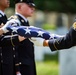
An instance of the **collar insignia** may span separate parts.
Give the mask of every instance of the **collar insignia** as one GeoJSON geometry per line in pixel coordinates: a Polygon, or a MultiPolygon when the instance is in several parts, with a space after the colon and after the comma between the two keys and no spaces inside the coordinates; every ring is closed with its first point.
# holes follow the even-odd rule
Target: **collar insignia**
{"type": "Polygon", "coordinates": [[[23,18],[21,21],[22,22],[24,22],[23,18]]]}
{"type": "Polygon", "coordinates": [[[76,30],[76,22],[74,22],[73,25],[73,29],[76,30]]]}

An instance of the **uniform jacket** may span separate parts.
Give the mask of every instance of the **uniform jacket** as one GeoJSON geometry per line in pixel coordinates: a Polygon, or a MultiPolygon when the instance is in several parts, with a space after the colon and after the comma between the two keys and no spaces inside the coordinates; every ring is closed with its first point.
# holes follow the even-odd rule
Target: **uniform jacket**
{"type": "MultiPolygon", "coordinates": [[[[34,46],[32,42],[28,39],[25,39],[25,40],[21,42],[18,48],[19,55],[19,59],[22,64],[26,64],[29,65],[33,63],[34,61],[34,46]]],[[[19,25],[28,26],[29,26],[29,22],[28,24],[21,16],[17,15],[15,16],[17,16],[19,21],[20,21],[21,24],[19,25]]]]}
{"type": "MultiPolygon", "coordinates": [[[[13,50],[12,46],[13,47],[11,43],[10,35],[7,35],[10,33],[6,34],[5,34],[1,36],[0,37],[0,45],[2,48],[2,55],[3,53],[2,59],[3,57],[3,63],[11,63],[8,61],[13,60],[10,58],[14,55],[11,54],[13,53],[12,50],[13,52],[12,48],[13,50]],[[7,36],[8,36],[8,37],[7,38],[7,36]],[[5,46],[5,47],[4,48],[4,46],[5,46]]],[[[7,21],[7,19],[6,14],[4,17],[0,12],[0,26],[3,22],[4,25],[7,21]]],[[[18,37],[17,35],[12,38],[14,43],[16,44],[14,45],[18,45],[19,42],[18,37]]]]}
{"type": "Polygon", "coordinates": [[[74,23],[73,25],[70,29],[69,31],[65,36],[55,40],[50,40],[49,42],[49,46],[52,51],[64,49],[67,49],[76,45],[76,28],[74,23]]]}
{"type": "MultiPolygon", "coordinates": [[[[17,61],[13,59],[16,54],[15,52],[15,50],[13,50],[13,47],[11,42],[11,33],[7,33],[0,36],[0,48],[2,49],[0,50],[0,54],[3,54],[1,55],[0,60],[0,62],[4,64],[10,65],[10,66],[7,66],[11,68],[12,67],[13,70],[13,64],[15,63],[15,64],[17,64],[18,59],[17,61]],[[13,63],[14,60],[14,63],[13,63]],[[10,66],[12,66],[10,67],[10,66]]],[[[0,26],[1,24],[5,24],[7,22],[7,18],[6,15],[3,16],[3,15],[0,13],[0,26]]],[[[15,35],[12,38],[13,43],[15,46],[19,44],[18,35],[15,35]]],[[[10,69],[10,72],[12,73],[10,69]]],[[[17,59],[16,57],[15,59],[17,59]]],[[[3,65],[4,68],[4,65],[3,65]]],[[[18,67],[17,70],[18,70],[18,67]]],[[[5,70],[3,69],[3,70],[5,70]]],[[[7,70],[6,70],[7,71],[7,70]]],[[[10,73],[9,73],[10,74],[10,73]]]]}
{"type": "MultiPolygon", "coordinates": [[[[34,54],[34,47],[33,43],[28,39],[26,39],[21,42],[20,43],[17,47],[16,45],[16,48],[15,48],[18,53],[18,56],[19,58],[18,57],[20,65],[28,65],[32,67],[34,73],[35,72],[36,73],[35,65],[34,54]]],[[[16,13],[13,17],[12,15],[9,22],[11,22],[11,24],[18,26],[22,26],[20,25],[25,26],[29,26],[28,20],[27,23],[24,19],[24,18],[17,14],[16,13]]],[[[17,60],[16,62],[18,62],[17,60]]],[[[36,74],[35,73],[35,75],[36,75],[36,74]]]]}

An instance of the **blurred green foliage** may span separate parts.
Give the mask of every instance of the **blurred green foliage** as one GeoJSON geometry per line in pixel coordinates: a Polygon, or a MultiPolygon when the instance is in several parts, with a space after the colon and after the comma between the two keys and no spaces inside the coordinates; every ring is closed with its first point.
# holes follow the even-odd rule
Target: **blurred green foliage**
{"type": "Polygon", "coordinates": [[[53,61],[54,61],[58,63],[58,52],[54,54],[45,54],[44,57],[44,61],[50,61],[48,60],[53,61]]]}
{"type": "Polygon", "coordinates": [[[58,56],[58,52],[54,54],[45,54],[44,56],[44,60],[41,62],[36,61],[37,75],[59,75],[59,67],[58,56]]]}
{"type": "Polygon", "coordinates": [[[45,11],[51,11],[64,12],[68,13],[68,12],[72,13],[76,13],[76,7],[75,9],[76,5],[76,1],[74,0],[35,0],[36,4],[38,9],[45,11]]]}
{"type": "Polygon", "coordinates": [[[36,62],[36,67],[37,65],[36,69],[37,67],[37,75],[59,75],[59,67],[58,63],[55,62],[57,61],[46,61],[42,62],[36,62]]]}
{"type": "Polygon", "coordinates": [[[10,0],[10,7],[14,8],[15,6],[15,2],[14,1],[16,0],[10,0]]]}
{"type": "Polygon", "coordinates": [[[42,25],[42,28],[46,30],[55,30],[57,28],[56,25],[54,25],[50,24],[50,26],[48,23],[44,23],[46,24],[42,25]]]}
{"type": "MultiPolygon", "coordinates": [[[[59,12],[72,13],[76,13],[76,0],[34,0],[35,4],[36,4],[36,8],[40,10],[48,12],[46,11],[55,11],[59,12]]],[[[9,6],[14,7],[14,0],[9,0],[11,1],[11,5],[9,6]]]]}

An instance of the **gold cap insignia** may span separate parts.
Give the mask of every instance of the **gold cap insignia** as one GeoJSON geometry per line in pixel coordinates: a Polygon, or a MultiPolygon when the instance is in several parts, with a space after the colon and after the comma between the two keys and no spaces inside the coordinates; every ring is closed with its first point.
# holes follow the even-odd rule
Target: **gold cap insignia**
{"type": "Polygon", "coordinates": [[[73,25],[73,29],[76,30],[76,22],[74,22],[73,25]]]}

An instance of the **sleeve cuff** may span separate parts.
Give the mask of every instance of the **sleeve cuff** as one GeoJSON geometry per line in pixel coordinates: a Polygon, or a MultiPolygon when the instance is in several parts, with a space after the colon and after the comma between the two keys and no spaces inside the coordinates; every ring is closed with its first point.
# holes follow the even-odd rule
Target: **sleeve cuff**
{"type": "Polygon", "coordinates": [[[58,50],[55,45],[55,39],[53,40],[49,40],[48,45],[49,43],[49,49],[50,47],[51,51],[54,51],[58,50]]]}

